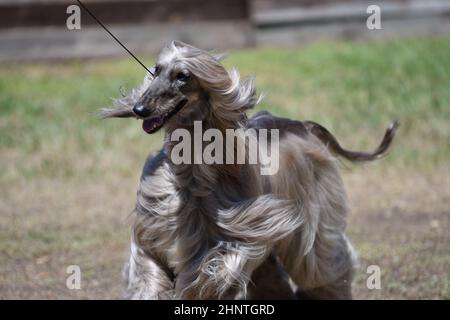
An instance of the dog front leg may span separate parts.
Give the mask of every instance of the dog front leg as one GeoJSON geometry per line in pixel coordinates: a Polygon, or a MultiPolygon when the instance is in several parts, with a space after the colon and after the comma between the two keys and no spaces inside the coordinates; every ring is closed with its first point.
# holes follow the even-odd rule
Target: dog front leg
{"type": "Polygon", "coordinates": [[[131,252],[129,262],[126,266],[124,274],[126,281],[126,298],[136,300],[147,300],[170,299],[173,295],[173,282],[168,270],[159,260],[147,253],[132,242],[131,245],[131,252]]]}

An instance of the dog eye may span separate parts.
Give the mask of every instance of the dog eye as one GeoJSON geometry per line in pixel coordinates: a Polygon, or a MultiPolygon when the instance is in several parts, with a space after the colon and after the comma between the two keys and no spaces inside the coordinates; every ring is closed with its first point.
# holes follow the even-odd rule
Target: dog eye
{"type": "Polygon", "coordinates": [[[185,82],[186,81],[189,79],[189,74],[185,72],[180,72],[176,74],[176,78],[177,80],[185,82]]]}

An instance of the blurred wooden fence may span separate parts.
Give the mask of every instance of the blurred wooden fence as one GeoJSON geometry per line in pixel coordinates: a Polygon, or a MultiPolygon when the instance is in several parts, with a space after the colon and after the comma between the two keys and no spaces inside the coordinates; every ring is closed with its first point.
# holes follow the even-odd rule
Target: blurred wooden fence
{"type": "MultiPolygon", "coordinates": [[[[132,51],[154,53],[164,44],[174,38],[206,48],[231,48],[255,46],[294,46],[319,39],[350,38],[383,38],[450,33],[450,0],[391,0],[379,1],[355,0],[155,0],[85,0],[83,1],[132,51]],[[368,30],[366,26],[368,4],[379,4],[382,10],[382,30],[368,30]]],[[[74,0],[0,0],[0,61],[39,59],[59,59],[123,55],[123,50],[113,42],[88,14],[82,11],[81,30],[70,30],[66,28],[67,6],[78,3],[74,0]]]]}

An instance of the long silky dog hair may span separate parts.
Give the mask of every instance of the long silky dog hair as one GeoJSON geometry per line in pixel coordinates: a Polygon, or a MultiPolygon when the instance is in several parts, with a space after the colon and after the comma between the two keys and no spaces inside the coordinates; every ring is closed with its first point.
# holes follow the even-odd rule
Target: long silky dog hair
{"type": "MultiPolygon", "coordinates": [[[[309,121],[303,122],[276,117],[263,110],[249,119],[245,113],[257,104],[259,100],[252,78],[241,82],[237,70],[227,71],[217,55],[174,40],[161,51],[152,75],[148,74],[143,84],[117,101],[115,108],[101,110],[102,117],[134,117],[143,120],[143,129],[150,134],[163,127],[165,135],[163,148],[146,160],[140,181],[132,231],[130,259],[125,268],[126,296],[133,299],[288,299],[298,297],[326,299],[351,299],[351,280],[357,261],[353,248],[344,233],[348,209],[348,201],[338,169],[338,156],[353,161],[371,161],[385,154],[393,139],[398,122],[394,122],[389,126],[379,147],[370,153],[348,151],[343,149],[331,133],[319,124],[309,121]],[[226,129],[279,129],[279,170],[275,175],[260,175],[259,164],[174,164],[170,156],[175,144],[170,138],[175,129],[182,128],[193,134],[193,121],[201,121],[204,129],[215,128],[224,133],[226,129]]],[[[248,144],[244,135],[236,135],[243,144],[235,143],[235,153],[240,146],[248,150],[248,144]]]]}

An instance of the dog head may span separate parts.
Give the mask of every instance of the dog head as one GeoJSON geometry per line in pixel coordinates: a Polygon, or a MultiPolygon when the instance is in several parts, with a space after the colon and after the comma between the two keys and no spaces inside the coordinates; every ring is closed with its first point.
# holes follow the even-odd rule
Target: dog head
{"type": "Polygon", "coordinates": [[[167,124],[175,126],[181,124],[186,125],[196,120],[203,120],[209,112],[214,112],[220,117],[231,120],[237,114],[242,115],[246,109],[253,107],[258,101],[252,79],[241,84],[239,80],[239,75],[236,70],[228,72],[220,61],[221,57],[178,41],[174,41],[162,50],[153,69],[153,75],[148,75],[140,87],[132,90],[129,94],[121,99],[116,100],[116,109],[103,109],[100,116],[107,117],[135,117],[143,120],[143,130],[148,133],[154,133],[167,124]]]}

